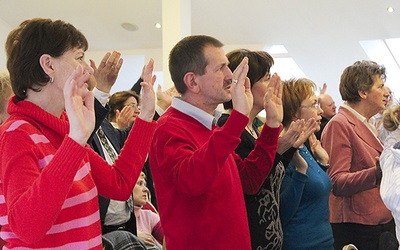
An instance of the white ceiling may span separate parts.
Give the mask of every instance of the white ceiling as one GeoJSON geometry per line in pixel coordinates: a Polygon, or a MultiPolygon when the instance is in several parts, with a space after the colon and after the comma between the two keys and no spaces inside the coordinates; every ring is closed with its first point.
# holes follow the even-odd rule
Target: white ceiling
{"type": "MultiPolygon", "coordinates": [[[[340,101],[337,87],[340,75],[343,69],[357,60],[368,59],[358,42],[362,40],[391,38],[400,37],[400,1],[395,0],[248,0],[191,0],[191,30],[193,34],[207,34],[217,38],[227,45],[263,44],[270,45],[280,44],[284,45],[305,74],[321,87],[323,82],[328,82],[328,91],[335,96],[336,101],[340,101]],[[395,12],[389,13],[385,10],[390,6],[395,7],[395,12]]],[[[162,48],[162,29],[154,29],[154,23],[162,21],[162,0],[71,0],[65,1],[43,0],[0,0],[0,20],[9,25],[11,30],[24,20],[35,17],[46,17],[68,21],[83,32],[89,41],[90,51],[130,50],[162,48]],[[123,22],[135,23],[140,29],[130,33],[120,27],[123,22]]],[[[5,40],[6,34],[0,34],[0,41],[5,40]]],[[[168,4],[168,0],[163,0],[163,4],[168,4]]]]}

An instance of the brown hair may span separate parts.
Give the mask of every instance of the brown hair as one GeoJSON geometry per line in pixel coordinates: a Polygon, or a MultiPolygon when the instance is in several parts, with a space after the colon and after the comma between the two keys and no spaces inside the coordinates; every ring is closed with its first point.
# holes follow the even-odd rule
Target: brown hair
{"type": "Polygon", "coordinates": [[[339,88],[341,96],[343,100],[349,103],[355,103],[360,102],[361,98],[358,91],[367,91],[373,86],[374,82],[374,77],[378,75],[384,82],[386,79],[386,71],[384,65],[379,65],[375,62],[362,60],[364,61],[357,61],[352,65],[347,67],[343,72],[340,79],[340,83],[339,88]]]}
{"type": "Polygon", "coordinates": [[[184,38],[175,45],[171,51],[169,55],[169,70],[176,89],[180,94],[184,94],[187,90],[187,87],[184,82],[184,77],[186,73],[191,72],[201,75],[205,74],[205,69],[208,63],[205,57],[204,52],[204,48],[207,46],[222,47],[223,45],[220,41],[212,37],[204,35],[193,35],[184,38]]]}
{"type": "Polygon", "coordinates": [[[302,102],[313,95],[316,88],[316,84],[312,80],[305,78],[301,78],[297,79],[293,78],[292,79],[286,80],[282,82],[283,86],[282,99],[284,114],[282,123],[285,128],[289,127],[293,119],[300,108],[302,102]]]}
{"type": "Polygon", "coordinates": [[[53,57],[58,57],[62,55],[68,50],[74,48],[81,48],[86,51],[88,47],[88,43],[83,34],[70,24],[60,20],[52,21],[51,19],[35,18],[33,19],[24,21],[15,29],[10,32],[7,38],[5,46],[7,57],[7,67],[9,72],[13,90],[18,99],[22,100],[26,98],[26,90],[29,89],[39,92],[41,87],[46,85],[50,81],[50,77],[44,72],[39,62],[40,57],[45,53],[53,57]]]}
{"type": "Polygon", "coordinates": [[[110,107],[110,112],[107,117],[108,120],[110,121],[114,121],[116,118],[116,114],[115,110],[117,109],[121,111],[123,109],[125,101],[130,97],[134,97],[139,105],[139,99],[140,101],[139,95],[132,91],[121,91],[114,93],[110,98],[108,103],[110,107]]]}
{"type": "MultiPolygon", "coordinates": [[[[272,56],[268,53],[264,51],[252,51],[245,49],[239,49],[230,52],[226,55],[229,61],[229,65],[227,66],[231,69],[232,73],[246,56],[249,59],[248,64],[249,68],[247,76],[250,80],[251,87],[268,73],[270,72],[270,70],[274,63],[272,56]]],[[[233,109],[232,101],[228,101],[223,104],[225,109],[233,109]]]]}

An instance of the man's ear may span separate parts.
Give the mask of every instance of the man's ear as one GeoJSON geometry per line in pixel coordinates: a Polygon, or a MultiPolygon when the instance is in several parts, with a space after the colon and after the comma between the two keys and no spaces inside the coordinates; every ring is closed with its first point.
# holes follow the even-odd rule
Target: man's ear
{"type": "Polygon", "coordinates": [[[194,93],[198,93],[200,91],[200,87],[198,83],[196,81],[196,76],[193,72],[190,72],[186,73],[183,79],[186,86],[187,86],[188,90],[194,93]]]}
{"type": "Polygon", "coordinates": [[[362,99],[366,99],[367,95],[366,91],[360,90],[359,89],[358,93],[361,98],[362,99]]]}
{"type": "Polygon", "coordinates": [[[39,60],[39,62],[43,70],[48,76],[52,78],[54,74],[54,70],[55,72],[52,62],[53,64],[53,59],[50,55],[46,54],[42,54],[39,60]]]}

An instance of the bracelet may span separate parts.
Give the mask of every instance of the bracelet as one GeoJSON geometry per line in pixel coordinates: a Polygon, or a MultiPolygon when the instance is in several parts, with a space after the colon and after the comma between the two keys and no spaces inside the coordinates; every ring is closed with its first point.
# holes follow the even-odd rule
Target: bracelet
{"type": "Polygon", "coordinates": [[[325,164],[322,163],[317,160],[315,161],[320,165],[324,167],[328,167],[331,165],[329,163],[325,164]]]}

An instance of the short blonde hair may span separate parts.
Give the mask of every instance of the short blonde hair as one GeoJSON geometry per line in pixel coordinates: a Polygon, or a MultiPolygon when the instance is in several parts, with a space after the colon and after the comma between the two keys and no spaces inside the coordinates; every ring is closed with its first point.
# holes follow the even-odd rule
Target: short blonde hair
{"type": "Polygon", "coordinates": [[[282,101],[283,105],[284,115],[282,123],[284,128],[289,127],[298,110],[300,109],[302,102],[313,95],[316,88],[316,84],[312,80],[305,78],[301,78],[297,79],[293,77],[292,79],[286,80],[282,82],[283,86],[282,101]]]}
{"type": "Polygon", "coordinates": [[[6,110],[8,100],[13,93],[10,80],[10,77],[7,71],[0,71],[0,112],[5,111],[5,108],[6,110]]]}
{"type": "Polygon", "coordinates": [[[397,106],[390,108],[388,108],[384,111],[382,119],[382,123],[385,129],[389,131],[393,131],[397,129],[400,123],[400,105],[397,105],[397,106]]]}

